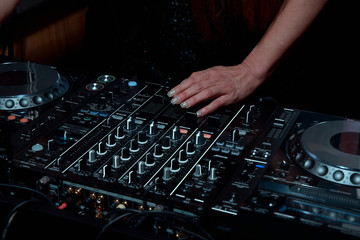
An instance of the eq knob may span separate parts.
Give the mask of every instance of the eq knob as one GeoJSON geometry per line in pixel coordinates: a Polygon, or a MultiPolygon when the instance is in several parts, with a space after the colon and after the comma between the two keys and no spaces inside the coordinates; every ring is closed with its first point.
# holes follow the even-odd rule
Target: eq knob
{"type": "Polygon", "coordinates": [[[194,144],[192,141],[188,141],[190,142],[187,142],[186,147],[186,153],[189,155],[191,155],[195,153],[195,149],[194,144]]]}
{"type": "Polygon", "coordinates": [[[136,139],[132,139],[130,142],[130,150],[131,152],[135,152],[139,151],[138,141],[136,139]]]}
{"type": "Polygon", "coordinates": [[[137,136],[137,140],[139,144],[146,144],[148,141],[148,139],[145,132],[141,131],[139,131],[137,136]]]}
{"type": "Polygon", "coordinates": [[[99,142],[98,144],[98,148],[96,153],[99,155],[105,155],[107,151],[106,152],[105,144],[103,142],[99,142]]]}
{"type": "Polygon", "coordinates": [[[158,157],[158,158],[163,156],[163,152],[162,148],[160,144],[156,144],[154,148],[154,152],[153,155],[154,157],[158,157]]]}
{"type": "Polygon", "coordinates": [[[147,153],[146,156],[145,165],[147,166],[151,166],[155,165],[154,157],[153,154],[149,153],[147,153]]]}
{"type": "Polygon", "coordinates": [[[126,161],[130,160],[131,157],[129,149],[125,147],[124,146],[121,150],[121,155],[120,157],[122,161],[126,161]]]}
{"type": "Polygon", "coordinates": [[[187,155],[184,149],[181,149],[179,152],[178,159],[179,163],[185,163],[189,160],[188,159],[187,155]]]}
{"type": "Polygon", "coordinates": [[[118,139],[123,139],[125,136],[125,134],[122,127],[118,126],[116,129],[116,133],[115,138],[118,139]]]}
{"type": "Polygon", "coordinates": [[[109,134],[107,137],[107,139],[106,146],[110,147],[114,147],[116,144],[115,140],[115,136],[113,134],[109,134]]]}
{"type": "Polygon", "coordinates": [[[170,171],[174,173],[176,172],[179,172],[180,171],[180,167],[178,159],[174,158],[171,160],[170,171]]]}

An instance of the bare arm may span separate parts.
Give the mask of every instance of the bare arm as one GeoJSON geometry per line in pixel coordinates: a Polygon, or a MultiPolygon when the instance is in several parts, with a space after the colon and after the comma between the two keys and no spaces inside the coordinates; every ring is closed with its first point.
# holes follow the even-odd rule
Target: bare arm
{"type": "Polygon", "coordinates": [[[231,104],[240,101],[249,95],[271,75],[291,47],[295,42],[305,31],[314,20],[328,0],[285,0],[274,20],[267,30],[262,38],[240,65],[226,67],[222,66],[217,66],[191,74],[191,76],[172,89],[168,94],[172,98],[171,103],[178,104],[184,108],[188,108],[206,100],[215,99],[197,112],[197,116],[203,116],[208,114],[223,106],[231,104]]]}
{"type": "Polygon", "coordinates": [[[16,7],[17,5],[21,0],[0,0],[0,23],[2,23],[11,13],[16,7]]]}

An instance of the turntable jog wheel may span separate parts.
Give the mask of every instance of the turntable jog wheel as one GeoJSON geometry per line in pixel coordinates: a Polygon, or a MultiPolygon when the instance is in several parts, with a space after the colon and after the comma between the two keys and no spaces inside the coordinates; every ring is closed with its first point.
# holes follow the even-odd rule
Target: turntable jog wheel
{"type": "Polygon", "coordinates": [[[37,107],[48,103],[63,96],[69,90],[69,81],[60,75],[56,69],[52,67],[31,62],[8,62],[0,64],[0,110],[17,110],[37,107]]]}
{"type": "Polygon", "coordinates": [[[330,121],[318,123],[304,130],[299,131],[290,137],[287,143],[287,148],[288,157],[305,170],[319,177],[329,181],[351,186],[360,186],[360,122],[349,120],[341,120],[337,121],[330,121]]]}

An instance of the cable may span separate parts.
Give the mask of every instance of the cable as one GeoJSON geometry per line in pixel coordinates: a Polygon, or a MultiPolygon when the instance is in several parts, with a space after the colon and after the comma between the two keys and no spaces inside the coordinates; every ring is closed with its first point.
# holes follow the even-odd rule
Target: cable
{"type": "Polygon", "coordinates": [[[28,187],[22,186],[11,184],[4,183],[0,183],[0,186],[11,188],[14,188],[27,191],[33,193],[38,194],[36,195],[40,196],[50,204],[50,206],[54,207],[54,204],[50,198],[46,195],[41,192],[34,189],[28,187]]]}
{"type": "Polygon", "coordinates": [[[171,201],[169,192],[165,185],[157,182],[156,182],[152,184],[148,186],[148,187],[144,193],[143,196],[143,203],[144,209],[148,209],[147,200],[147,196],[151,189],[156,188],[154,187],[159,187],[164,190],[165,190],[167,201],[168,199],[168,206],[169,210],[172,210],[172,203],[171,201]]]}
{"type": "Polygon", "coordinates": [[[6,236],[7,233],[10,226],[13,221],[15,216],[21,208],[23,208],[28,205],[30,204],[37,203],[42,203],[44,202],[37,199],[31,199],[22,202],[17,205],[10,211],[5,220],[2,229],[1,234],[2,232],[1,239],[1,240],[5,240],[6,236]]]}
{"type": "MultiPolygon", "coordinates": [[[[104,226],[98,234],[96,240],[100,240],[105,231],[111,226],[125,217],[131,216],[124,222],[129,226],[135,226],[135,228],[139,226],[138,222],[136,225],[129,224],[136,219],[144,217],[153,216],[153,217],[162,215],[164,216],[171,217],[175,220],[177,220],[190,226],[198,230],[200,234],[182,227],[177,227],[174,225],[171,226],[178,229],[190,235],[199,239],[206,240],[215,240],[202,226],[180,214],[172,212],[166,211],[157,211],[143,210],[143,211],[132,209],[117,209],[107,214],[108,216],[117,213],[126,212],[121,215],[112,219],[109,223],[104,226]],[[135,214],[132,216],[130,215],[135,214]]],[[[171,221],[167,221],[168,223],[171,221]]]]}
{"type": "Polygon", "coordinates": [[[213,240],[215,239],[202,227],[202,226],[191,220],[180,214],[174,212],[164,211],[143,211],[140,213],[136,214],[128,219],[127,222],[131,222],[134,218],[139,217],[140,217],[143,215],[167,215],[172,217],[183,222],[184,223],[191,225],[189,226],[194,226],[200,230],[205,236],[206,237],[202,239],[213,240]]]}

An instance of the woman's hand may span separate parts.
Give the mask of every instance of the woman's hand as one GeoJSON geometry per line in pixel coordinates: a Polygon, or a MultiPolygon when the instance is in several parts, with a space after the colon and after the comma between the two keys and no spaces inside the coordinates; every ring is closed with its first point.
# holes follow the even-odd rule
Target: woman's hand
{"type": "Polygon", "coordinates": [[[168,96],[172,97],[171,104],[179,104],[183,108],[188,108],[205,101],[213,99],[209,104],[197,111],[197,117],[204,116],[224,106],[238,102],[242,100],[252,93],[263,81],[264,79],[258,76],[244,63],[234,66],[216,66],[205,70],[192,73],[191,76],[183,81],[178,85],[168,92],[168,96]]]}

